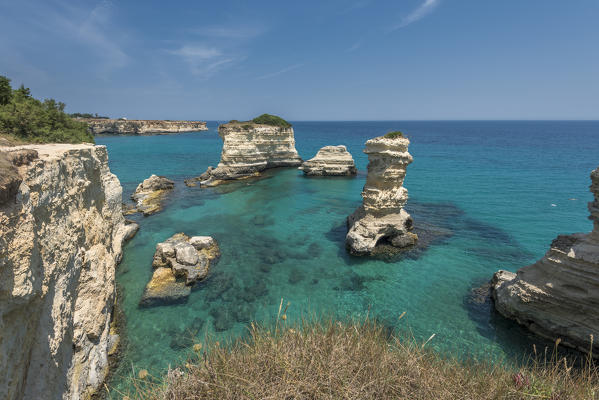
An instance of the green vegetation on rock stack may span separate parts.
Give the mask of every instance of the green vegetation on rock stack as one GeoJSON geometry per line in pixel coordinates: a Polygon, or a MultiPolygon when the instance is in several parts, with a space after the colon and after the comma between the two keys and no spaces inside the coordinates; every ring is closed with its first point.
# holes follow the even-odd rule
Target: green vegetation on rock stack
{"type": "Polygon", "coordinates": [[[292,126],[290,123],[280,117],[273,115],[267,114],[263,114],[253,119],[252,122],[257,124],[261,124],[280,127],[284,128],[288,128],[292,126]]]}
{"type": "Polygon", "coordinates": [[[384,135],[385,138],[392,139],[403,137],[404,137],[403,133],[400,131],[392,131],[394,132],[390,132],[384,135]]]}
{"type": "Polygon", "coordinates": [[[13,139],[18,142],[39,143],[71,143],[94,142],[93,136],[89,133],[87,124],[73,119],[64,112],[65,104],[52,99],[38,100],[32,97],[29,89],[22,86],[15,90],[12,89],[8,78],[0,75],[0,135],[13,139]]]}

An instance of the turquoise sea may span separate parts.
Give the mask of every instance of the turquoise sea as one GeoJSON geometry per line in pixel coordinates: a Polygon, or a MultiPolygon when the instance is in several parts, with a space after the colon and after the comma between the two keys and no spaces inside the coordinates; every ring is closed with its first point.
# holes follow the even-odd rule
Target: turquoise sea
{"type": "Polygon", "coordinates": [[[488,356],[518,359],[539,341],[513,323],[495,313],[489,300],[474,290],[485,284],[499,268],[513,271],[542,257],[557,234],[592,230],[588,216],[590,173],[599,163],[599,122],[538,121],[516,122],[295,122],[296,147],[304,160],[312,157],[324,145],[345,144],[354,157],[360,174],[354,178],[306,178],[296,169],[272,170],[261,180],[239,182],[214,188],[185,187],[183,179],[201,174],[207,167],[218,163],[222,143],[216,132],[217,122],[209,122],[209,131],[175,135],[153,136],[98,136],[95,141],[108,147],[111,170],[120,178],[126,200],[139,182],[153,173],[176,180],[176,188],[165,203],[164,212],[148,217],[136,217],[142,229],[127,245],[116,277],[122,293],[120,300],[126,319],[126,346],[112,384],[122,387],[121,378],[135,369],[145,368],[155,375],[185,359],[192,341],[202,341],[206,334],[224,341],[244,335],[249,321],[272,322],[281,301],[290,302],[287,323],[307,315],[324,315],[339,318],[372,315],[393,329],[410,330],[422,342],[435,334],[429,345],[440,352],[469,357],[488,356]],[[392,260],[349,257],[344,247],[345,219],[361,202],[360,192],[364,183],[367,158],[362,152],[365,140],[399,128],[410,138],[414,162],[408,168],[405,184],[410,196],[407,208],[429,246],[392,260]],[[156,244],[178,232],[216,237],[223,255],[208,279],[196,287],[186,304],[140,309],[138,303],[152,272],[151,263],[156,244]]]}

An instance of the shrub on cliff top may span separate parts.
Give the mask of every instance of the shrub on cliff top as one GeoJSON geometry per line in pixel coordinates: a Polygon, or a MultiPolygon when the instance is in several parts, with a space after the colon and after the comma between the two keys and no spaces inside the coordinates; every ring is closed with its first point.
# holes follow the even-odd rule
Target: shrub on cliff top
{"type": "Polygon", "coordinates": [[[290,123],[280,117],[273,115],[267,114],[263,114],[253,119],[252,122],[259,124],[282,127],[283,128],[288,128],[292,126],[290,123]]]}
{"type": "Polygon", "coordinates": [[[392,131],[394,132],[390,132],[384,135],[385,138],[392,139],[404,137],[403,133],[400,131],[392,131]]]}
{"type": "Polygon", "coordinates": [[[32,97],[29,89],[22,86],[14,90],[10,87],[10,79],[0,75],[1,96],[0,107],[0,135],[4,135],[22,142],[41,143],[69,143],[94,142],[93,136],[89,133],[87,124],[73,119],[64,112],[65,104],[48,98],[42,102],[32,97]]]}
{"type": "Polygon", "coordinates": [[[128,399],[176,400],[191,399],[474,399],[596,399],[599,392],[599,381],[596,367],[590,362],[581,370],[574,369],[562,359],[540,361],[518,369],[499,363],[472,361],[463,362],[440,356],[428,349],[427,343],[417,343],[413,338],[401,339],[390,334],[389,330],[375,322],[366,320],[346,323],[331,321],[322,323],[304,322],[298,326],[268,329],[250,325],[249,337],[230,346],[221,345],[217,342],[192,347],[197,354],[182,367],[170,370],[164,378],[153,378],[141,373],[132,376],[133,393],[124,393],[128,399]]]}

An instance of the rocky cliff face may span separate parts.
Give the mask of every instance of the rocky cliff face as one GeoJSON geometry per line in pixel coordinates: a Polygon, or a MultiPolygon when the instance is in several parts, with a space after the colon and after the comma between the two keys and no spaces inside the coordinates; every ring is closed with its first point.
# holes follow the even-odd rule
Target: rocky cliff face
{"type": "Polygon", "coordinates": [[[0,211],[0,399],[84,399],[102,383],[108,368],[107,358],[111,315],[115,299],[115,267],[121,256],[121,247],[124,236],[131,233],[122,216],[122,191],[118,178],[109,171],[105,146],[81,145],[29,145],[18,148],[0,148],[1,157],[12,162],[12,177],[19,184],[0,188],[3,193],[0,211]]]}
{"type": "Polygon", "coordinates": [[[145,134],[162,133],[177,133],[199,131],[207,130],[206,122],[196,121],[180,121],[158,120],[127,120],[105,119],[81,119],[88,123],[91,134],[137,134],[141,135],[145,134]]]}
{"type": "Polygon", "coordinates": [[[199,179],[202,186],[213,186],[227,180],[238,179],[256,175],[265,169],[279,167],[298,167],[302,161],[295,148],[294,132],[292,127],[286,128],[248,122],[246,123],[231,123],[220,125],[218,129],[219,135],[223,140],[223,146],[220,162],[216,168],[210,168],[199,179]]]}
{"type": "Polygon", "coordinates": [[[346,243],[351,253],[357,255],[370,254],[381,242],[397,248],[404,248],[413,245],[417,239],[417,235],[411,232],[413,224],[411,217],[403,208],[408,198],[408,191],[402,186],[406,173],[406,168],[413,160],[408,151],[409,139],[401,137],[395,138],[377,137],[366,142],[365,152],[369,159],[367,180],[362,192],[363,203],[348,219],[349,232],[346,237],[346,243]]]}
{"type": "Polygon", "coordinates": [[[562,339],[562,343],[585,352],[589,352],[592,342],[595,354],[599,349],[598,336],[599,330],[599,168],[590,173],[592,182],[590,188],[595,200],[589,204],[590,218],[594,224],[593,232],[586,234],[559,235],[552,243],[549,250],[541,260],[514,273],[501,270],[494,275],[492,286],[496,309],[506,317],[514,319],[537,334],[551,340],[562,339]]]}
{"type": "Polygon", "coordinates": [[[357,172],[354,161],[351,155],[343,145],[336,146],[326,146],[320,149],[314,158],[311,159],[304,162],[299,169],[303,171],[305,175],[312,176],[348,176],[355,175],[357,172]]]}

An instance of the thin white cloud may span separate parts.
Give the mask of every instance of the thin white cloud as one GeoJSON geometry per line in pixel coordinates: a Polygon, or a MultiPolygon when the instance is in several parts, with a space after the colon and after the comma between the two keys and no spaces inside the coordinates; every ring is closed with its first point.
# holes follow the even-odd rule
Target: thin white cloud
{"type": "Polygon", "coordinates": [[[296,69],[301,67],[305,64],[302,63],[298,63],[300,64],[295,64],[282,69],[275,72],[270,73],[257,77],[256,80],[260,80],[267,79],[277,76],[296,69]]]}
{"type": "Polygon", "coordinates": [[[400,23],[392,27],[389,31],[394,31],[401,28],[405,27],[421,19],[432,12],[440,3],[441,0],[424,0],[421,5],[414,10],[400,21],[400,23]]]}
{"type": "Polygon", "coordinates": [[[237,26],[233,27],[219,26],[215,26],[211,27],[205,27],[190,29],[189,32],[195,34],[202,36],[207,36],[216,38],[241,40],[254,38],[266,32],[266,27],[262,26],[237,26]]]}
{"type": "Polygon", "coordinates": [[[236,58],[225,54],[219,49],[214,47],[197,44],[191,45],[184,45],[178,49],[168,51],[169,53],[179,57],[188,64],[192,73],[193,74],[202,78],[208,78],[227,66],[237,60],[236,58]]]}
{"type": "Polygon", "coordinates": [[[363,43],[363,39],[361,39],[356,42],[350,47],[345,50],[345,52],[352,52],[356,50],[361,47],[363,43]]]}

